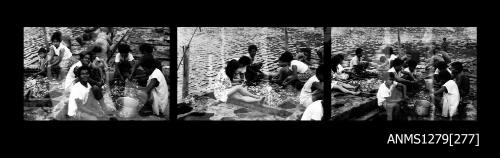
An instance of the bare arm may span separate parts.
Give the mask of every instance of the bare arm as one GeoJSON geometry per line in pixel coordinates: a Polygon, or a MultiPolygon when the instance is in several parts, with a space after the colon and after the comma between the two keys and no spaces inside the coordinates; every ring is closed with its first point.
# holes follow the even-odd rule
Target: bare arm
{"type": "Polygon", "coordinates": [[[156,78],[152,78],[154,79],[151,79],[150,83],[146,86],[146,93],[148,97],[146,98],[150,98],[151,92],[154,88],[158,86],[159,84],[158,80],[156,78]]]}

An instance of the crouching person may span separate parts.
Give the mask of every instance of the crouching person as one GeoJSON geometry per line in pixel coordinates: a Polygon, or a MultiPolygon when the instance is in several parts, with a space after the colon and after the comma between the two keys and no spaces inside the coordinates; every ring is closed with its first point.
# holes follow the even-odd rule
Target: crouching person
{"type": "Polygon", "coordinates": [[[155,115],[162,116],[168,118],[169,114],[168,97],[169,96],[168,87],[166,80],[162,72],[155,66],[155,62],[151,61],[147,61],[141,65],[149,76],[146,88],[147,100],[144,107],[139,111],[140,115],[146,115],[147,111],[151,110],[155,115]]]}
{"type": "Polygon", "coordinates": [[[390,121],[394,119],[392,118],[400,118],[401,114],[400,110],[401,108],[399,102],[407,98],[406,93],[406,86],[403,84],[399,83],[395,81],[395,73],[391,73],[389,72],[384,74],[385,80],[379,87],[377,94],[377,102],[379,107],[383,107],[385,109],[387,116],[387,120],[390,121]],[[398,88],[402,88],[402,91],[400,92],[398,88]],[[399,94],[397,93],[402,93],[402,95],[397,95],[399,94]]]}

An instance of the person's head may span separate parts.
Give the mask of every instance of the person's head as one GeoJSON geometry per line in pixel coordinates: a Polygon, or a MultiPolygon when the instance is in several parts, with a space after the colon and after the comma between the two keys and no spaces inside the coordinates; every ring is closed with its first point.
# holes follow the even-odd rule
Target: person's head
{"type": "Polygon", "coordinates": [[[60,43],[62,40],[61,41],[62,36],[61,32],[57,31],[53,33],[51,37],[51,41],[53,45],[57,48],[59,47],[60,43]]]}
{"type": "Polygon", "coordinates": [[[248,48],[248,52],[251,57],[254,58],[258,50],[257,46],[255,45],[250,45],[248,48]]]}
{"type": "Polygon", "coordinates": [[[151,75],[156,68],[157,67],[156,62],[154,59],[145,59],[145,61],[143,62],[141,62],[141,67],[143,68],[147,75],[151,75]]]}
{"type": "Polygon", "coordinates": [[[143,54],[152,54],[154,47],[149,44],[141,44],[139,47],[139,51],[143,54]]]}
{"type": "Polygon", "coordinates": [[[362,52],[364,51],[360,48],[357,48],[355,52],[355,53],[358,58],[361,57],[362,57],[362,52]]]}
{"type": "Polygon", "coordinates": [[[446,71],[446,70],[448,67],[449,66],[445,63],[447,62],[441,61],[437,63],[436,64],[437,69],[439,69],[441,71],[446,71]]]}
{"type": "Polygon", "coordinates": [[[86,65],[82,65],[82,66],[76,69],[74,73],[75,73],[75,75],[79,80],[80,81],[84,82],[88,82],[90,71],[90,67],[86,65]]]}
{"type": "Polygon", "coordinates": [[[387,60],[386,56],[384,55],[379,58],[379,59],[381,63],[385,63],[387,60]]]}
{"type": "Polygon", "coordinates": [[[102,52],[103,49],[101,47],[95,46],[91,48],[90,52],[95,53],[93,54],[97,54],[101,52],[102,52]]]}
{"type": "Polygon", "coordinates": [[[463,70],[463,66],[461,62],[453,62],[451,65],[451,70],[453,74],[458,74],[462,72],[463,70]]]}
{"type": "Polygon", "coordinates": [[[418,65],[417,61],[413,60],[408,60],[407,65],[411,72],[412,71],[413,72],[416,68],[417,64],[418,65]]]}
{"type": "Polygon", "coordinates": [[[250,57],[246,56],[241,56],[243,57],[240,57],[238,61],[240,69],[241,67],[245,67],[251,64],[251,62],[252,62],[250,57]]]}
{"type": "Polygon", "coordinates": [[[448,81],[452,79],[452,78],[451,74],[447,71],[440,71],[438,75],[439,82],[440,81],[442,82],[439,84],[443,84],[448,81]]]}
{"type": "Polygon", "coordinates": [[[80,53],[79,56],[80,60],[83,66],[84,65],[89,65],[91,63],[92,59],[91,53],[90,52],[88,53],[80,53]]]}
{"type": "Polygon", "coordinates": [[[47,55],[47,50],[44,48],[40,48],[37,53],[38,53],[38,54],[41,58],[45,58],[47,55]]]}
{"type": "Polygon", "coordinates": [[[398,58],[397,58],[393,60],[392,63],[392,67],[398,72],[402,70],[403,62],[404,64],[403,60],[402,60],[398,58]]]}
{"type": "Polygon", "coordinates": [[[238,61],[233,59],[228,62],[227,63],[227,67],[226,65],[225,71],[226,75],[230,78],[231,81],[233,81],[233,78],[236,72],[239,67],[239,65],[238,61]]]}
{"type": "Polygon", "coordinates": [[[320,64],[316,70],[315,74],[318,79],[320,82],[324,82],[325,77],[324,75],[325,69],[326,71],[326,66],[324,64],[320,64]]]}
{"type": "Polygon", "coordinates": [[[388,87],[389,87],[394,83],[395,79],[395,73],[391,72],[387,72],[385,73],[384,74],[384,82],[385,80],[384,84],[388,87]]]}
{"type": "Polygon", "coordinates": [[[131,50],[129,45],[125,44],[119,44],[118,46],[118,50],[121,55],[126,58],[128,54],[131,50]]]}
{"type": "Polygon", "coordinates": [[[279,59],[279,66],[281,67],[285,67],[290,65],[292,60],[293,60],[293,54],[287,51],[286,51],[282,54],[281,55],[279,59]]]}

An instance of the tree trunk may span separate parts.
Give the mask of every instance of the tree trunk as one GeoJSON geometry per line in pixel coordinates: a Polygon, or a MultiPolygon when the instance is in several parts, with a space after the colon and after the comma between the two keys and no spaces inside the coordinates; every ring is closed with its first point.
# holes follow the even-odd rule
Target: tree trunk
{"type": "Polygon", "coordinates": [[[187,97],[189,89],[189,57],[190,51],[189,53],[189,48],[188,46],[184,46],[183,49],[184,54],[183,67],[183,89],[182,96],[183,98],[187,97]]]}

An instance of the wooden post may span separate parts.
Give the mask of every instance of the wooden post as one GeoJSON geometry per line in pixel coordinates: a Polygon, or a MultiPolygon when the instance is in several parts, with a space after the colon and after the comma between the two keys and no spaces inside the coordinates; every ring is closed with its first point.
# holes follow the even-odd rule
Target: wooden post
{"type": "Polygon", "coordinates": [[[323,28],[324,32],[324,35],[323,40],[324,38],[323,45],[324,43],[323,59],[323,63],[321,64],[324,64],[326,68],[325,72],[321,72],[326,75],[326,82],[324,82],[324,92],[323,105],[322,103],[324,113],[323,116],[322,120],[327,120],[328,122],[331,118],[331,89],[331,69],[332,65],[326,63],[331,63],[331,46],[332,42],[331,35],[331,27],[325,27],[323,28]]]}
{"type": "Polygon", "coordinates": [[[182,97],[184,98],[188,96],[189,86],[189,54],[190,54],[189,50],[189,46],[183,46],[184,57],[183,62],[183,88],[182,97]]]}
{"type": "Polygon", "coordinates": [[[285,46],[284,46],[286,51],[288,51],[288,36],[287,27],[283,28],[285,29],[285,46]]]}

